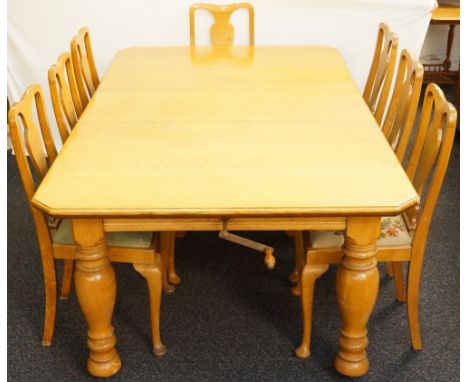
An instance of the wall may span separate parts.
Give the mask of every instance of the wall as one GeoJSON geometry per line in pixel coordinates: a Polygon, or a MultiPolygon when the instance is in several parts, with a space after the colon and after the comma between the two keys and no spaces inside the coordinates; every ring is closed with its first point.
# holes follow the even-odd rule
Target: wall
{"type": "MultiPolygon", "coordinates": [[[[150,0],[114,1],[108,0],[17,0],[8,2],[8,51],[7,64],[8,97],[13,101],[17,100],[29,85],[40,82],[48,98],[47,69],[54,63],[61,52],[69,49],[70,40],[80,27],[85,25],[89,27],[99,73],[103,76],[116,51],[131,46],[159,46],[170,45],[187,46],[189,42],[188,8],[195,1],[183,0],[174,1],[150,0]]],[[[255,8],[256,45],[279,45],[322,44],[339,48],[359,88],[363,89],[373,54],[378,25],[382,21],[386,21],[399,36],[401,47],[409,48],[417,57],[420,53],[435,0],[250,0],[255,8]]],[[[236,26],[238,42],[247,41],[247,29],[239,24],[248,23],[241,13],[232,17],[236,26]]],[[[49,120],[54,124],[53,114],[49,102],[49,120]]],[[[213,0],[214,3],[226,3],[226,1],[213,0]]]]}

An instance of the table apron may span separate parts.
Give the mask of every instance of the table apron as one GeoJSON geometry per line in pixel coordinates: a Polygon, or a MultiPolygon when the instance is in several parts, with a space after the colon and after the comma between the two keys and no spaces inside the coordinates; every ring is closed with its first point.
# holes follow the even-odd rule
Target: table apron
{"type": "Polygon", "coordinates": [[[227,220],[227,228],[231,230],[254,231],[276,231],[287,230],[291,231],[318,230],[344,230],[346,227],[346,217],[297,217],[293,218],[281,217],[270,218],[266,217],[244,218],[234,218],[224,219],[217,217],[207,217],[205,218],[106,218],[103,220],[104,224],[104,231],[110,232],[151,231],[221,231],[223,228],[223,222],[227,220]]]}

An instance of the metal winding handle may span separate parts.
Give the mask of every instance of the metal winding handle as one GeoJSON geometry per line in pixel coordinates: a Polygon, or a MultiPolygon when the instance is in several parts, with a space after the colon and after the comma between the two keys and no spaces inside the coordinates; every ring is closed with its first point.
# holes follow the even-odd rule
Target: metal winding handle
{"type": "Polygon", "coordinates": [[[230,241],[261,252],[265,254],[264,258],[264,262],[267,268],[270,270],[274,269],[276,263],[276,259],[273,255],[274,249],[261,243],[239,236],[231,233],[227,231],[227,221],[223,221],[223,230],[219,232],[219,237],[228,241],[230,241]]]}

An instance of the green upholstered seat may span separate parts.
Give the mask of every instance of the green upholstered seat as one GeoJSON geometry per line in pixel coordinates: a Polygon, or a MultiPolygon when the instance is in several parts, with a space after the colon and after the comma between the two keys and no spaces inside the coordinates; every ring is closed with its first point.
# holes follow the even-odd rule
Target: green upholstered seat
{"type": "MultiPolygon", "coordinates": [[[[139,248],[146,248],[150,247],[153,232],[110,232],[106,233],[107,245],[112,246],[139,248]]],[[[53,242],[59,244],[68,244],[72,245],[74,244],[71,233],[70,221],[67,219],[63,219],[57,229],[52,231],[53,242]]]]}

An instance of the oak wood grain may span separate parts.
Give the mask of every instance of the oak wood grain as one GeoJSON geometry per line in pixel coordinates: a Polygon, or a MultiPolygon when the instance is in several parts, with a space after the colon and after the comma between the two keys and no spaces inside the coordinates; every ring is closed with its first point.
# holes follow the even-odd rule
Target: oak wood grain
{"type": "Polygon", "coordinates": [[[33,203],[50,214],[59,216],[221,216],[300,216],[370,214],[395,214],[418,202],[418,198],[358,91],[338,50],[325,47],[255,47],[250,66],[226,60],[216,61],[209,67],[192,62],[189,48],[135,48],[119,52],[101,84],[66,143],[57,161],[35,195],[33,203]],[[344,194],[337,185],[337,179],[348,188],[344,194]],[[148,73],[144,82],[142,73],[148,73]]]}

